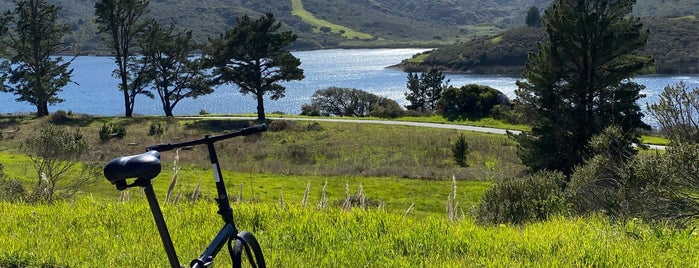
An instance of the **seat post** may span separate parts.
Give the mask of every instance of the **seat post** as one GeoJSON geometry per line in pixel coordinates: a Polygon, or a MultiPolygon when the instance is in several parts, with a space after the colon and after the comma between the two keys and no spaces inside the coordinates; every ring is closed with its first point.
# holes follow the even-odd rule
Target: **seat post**
{"type": "Polygon", "coordinates": [[[181,267],[177,256],[175,250],[174,246],[170,237],[168,229],[154,191],[152,185],[148,179],[148,182],[143,188],[157,227],[171,266],[173,268],[179,268],[181,267]]]}

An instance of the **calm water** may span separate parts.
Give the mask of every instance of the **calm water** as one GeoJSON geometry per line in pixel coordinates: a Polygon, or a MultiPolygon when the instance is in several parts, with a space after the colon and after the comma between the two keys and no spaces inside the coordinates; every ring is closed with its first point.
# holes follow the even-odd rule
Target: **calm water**
{"type": "MultiPolygon", "coordinates": [[[[287,88],[285,97],[277,101],[265,100],[266,112],[280,111],[289,114],[298,114],[302,104],[309,103],[311,95],[317,90],[333,86],[360,89],[393,99],[402,104],[406,104],[404,97],[406,90],[407,74],[401,71],[385,68],[424,50],[418,49],[367,49],[339,50],[300,51],[293,54],[301,60],[306,78],[300,81],[294,81],[284,84],[287,88]]],[[[123,115],[124,111],[122,95],[117,89],[118,81],[110,75],[115,65],[112,58],[106,57],[83,56],[76,59],[71,66],[75,69],[73,79],[78,84],[70,84],[59,95],[65,102],[49,107],[50,112],[61,110],[98,115],[123,115]]],[[[202,109],[212,113],[228,114],[237,113],[256,113],[256,103],[251,95],[241,95],[235,86],[221,86],[212,94],[195,99],[184,99],[173,109],[176,115],[198,114],[202,109]]],[[[496,88],[512,98],[514,94],[516,77],[488,75],[447,74],[450,85],[459,86],[472,83],[486,85],[496,88]]],[[[699,87],[699,74],[675,76],[646,76],[635,79],[646,86],[644,93],[648,96],[643,102],[655,102],[658,95],[666,85],[683,81],[692,88],[699,87]]],[[[15,96],[7,93],[0,93],[0,113],[19,113],[34,112],[36,108],[24,102],[14,102],[15,96]]],[[[136,100],[135,113],[147,115],[164,115],[159,100],[138,96],[136,100]]]]}

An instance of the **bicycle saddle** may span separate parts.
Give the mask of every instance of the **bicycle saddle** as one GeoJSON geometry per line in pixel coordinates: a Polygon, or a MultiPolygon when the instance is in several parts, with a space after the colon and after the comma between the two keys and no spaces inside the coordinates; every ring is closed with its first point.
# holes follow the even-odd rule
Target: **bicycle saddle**
{"type": "Polygon", "coordinates": [[[120,190],[122,190],[132,186],[145,186],[140,183],[149,182],[159,174],[161,170],[160,153],[157,151],[148,151],[148,152],[141,154],[116,158],[107,163],[104,169],[104,174],[107,179],[120,190]],[[130,178],[136,178],[137,180],[133,185],[126,185],[126,179],[130,178]]]}

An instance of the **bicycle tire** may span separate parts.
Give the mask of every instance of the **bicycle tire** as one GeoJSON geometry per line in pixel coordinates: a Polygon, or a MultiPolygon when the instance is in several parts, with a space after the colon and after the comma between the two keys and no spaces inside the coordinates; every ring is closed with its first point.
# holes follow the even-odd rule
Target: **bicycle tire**
{"type": "Polygon", "coordinates": [[[238,234],[236,242],[233,251],[235,252],[239,252],[238,254],[244,250],[245,250],[248,259],[252,267],[261,268],[266,268],[266,265],[262,251],[258,241],[253,234],[247,231],[243,231],[238,234]]]}
{"type": "Polygon", "coordinates": [[[232,265],[233,268],[242,268],[242,242],[236,238],[231,238],[228,242],[228,249],[231,257],[232,265]],[[233,242],[235,246],[231,246],[233,242]]]}

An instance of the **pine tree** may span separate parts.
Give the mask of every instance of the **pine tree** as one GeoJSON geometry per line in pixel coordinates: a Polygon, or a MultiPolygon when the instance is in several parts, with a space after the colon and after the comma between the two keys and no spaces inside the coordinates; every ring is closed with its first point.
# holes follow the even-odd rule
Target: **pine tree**
{"type": "Polygon", "coordinates": [[[257,112],[259,121],[265,120],[264,95],[271,94],[270,99],[275,100],[284,97],[286,88],[278,83],[304,79],[303,70],[299,68],[301,61],[288,51],[288,46],[297,39],[297,35],[288,31],[278,32],[282,26],[270,12],[256,20],[254,20],[247,16],[240,18],[235,28],[229,30],[218,38],[211,40],[211,44],[205,50],[205,57],[210,67],[214,67],[214,79],[217,84],[235,83],[239,88],[241,93],[245,94],[252,93],[257,101],[257,112]]]}
{"type": "Polygon", "coordinates": [[[212,93],[213,89],[208,80],[204,69],[198,61],[190,58],[190,53],[199,47],[193,44],[191,31],[176,32],[173,24],[166,28],[153,21],[146,29],[139,41],[142,56],[138,62],[141,69],[146,70],[145,83],[156,92],[160,98],[164,113],[169,117],[173,117],[173,110],[180,101],[186,98],[193,98],[212,93]]]}
{"type": "Polygon", "coordinates": [[[49,114],[48,105],[65,101],[57,96],[71,80],[72,70],[68,68],[72,60],[64,61],[62,57],[52,57],[61,49],[63,36],[71,31],[67,25],[57,23],[60,7],[50,4],[43,0],[16,0],[14,10],[8,11],[3,19],[3,30],[5,37],[2,42],[3,47],[8,47],[11,51],[9,55],[9,64],[2,64],[2,79],[6,84],[3,90],[19,96],[16,100],[28,102],[37,108],[37,116],[41,117],[49,114]]]}
{"type": "MultiPolygon", "coordinates": [[[[618,125],[624,133],[636,133],[637,128],[648,127],[642,120],[643,115],[636,101],[643,97],[639,92],[644,88],[631,79],[651,67],[652,59],[634,53],[645,45],[649,32],[643,29],[639,19],[629,15],[636,1],[632,0],[609,1],[605,0],[558,0],[545,12],[543,23],[548,35],[548,42],[538,45],[538,51],[530,54],[523,75],[526,81],[518,81],[516,106],[531,119],[532,130],[514,138],[519,142],[518,153],[524,164],[535,170],[558,170],[570,175],[574,167],[590,156],[589,139],[609,126],[618,125]]],[[[637,141],[638,135],[634,134],[632,140],[637,141]]]]}
{"type": "Polygon", "coordinates": [[[437,106],[439,100],[444,89],[448,87],[449,80],[444,81],[445,77],[442,71],[435,68],[429,68],[427,71],[420,74],[409,73],[408,75],[407,88],[409,92],[405,93],[406,99],[411,103],[405,107],[409,110],[414,110],[422,112],[433,112],[437,106]]]}

